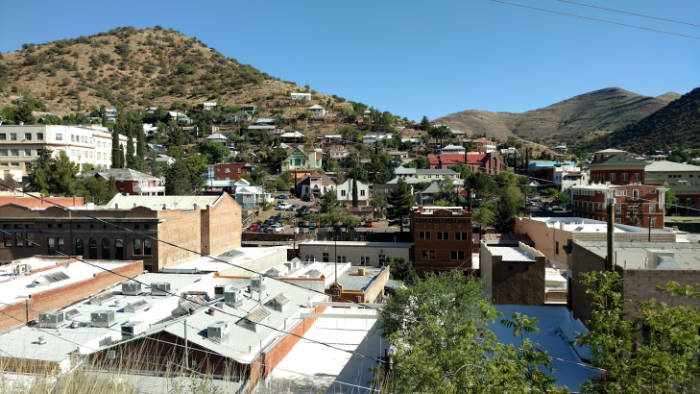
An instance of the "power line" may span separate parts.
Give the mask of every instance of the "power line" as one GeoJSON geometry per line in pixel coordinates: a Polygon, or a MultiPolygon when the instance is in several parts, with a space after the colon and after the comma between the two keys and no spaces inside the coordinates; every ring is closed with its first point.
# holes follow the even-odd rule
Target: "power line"
{"type": "Polygon", "coordinates": [[[630,24],[602,18],[587,16],[569,12],[552,10],[508,1],[500,0],[486,0],[488,1],[504,5],[533,10],[556,15],[569,17],[620,26],[651,32],[696,40],[700,40],[700,36],[691,35],[663,30],[649,27],[630,24]]]}
{"type": "MultiPolygon", "coordinates": [[[[336,350],[342,351],[351,354],[357,353],[364,357],[375,360],[379,363],[384,361],[375,357],[366,355],[360,352],[355,352],[336,347],[328,343],[311,339],[295,333],[281,329],[275,327],[261,322],[255,322],[248,320],[252,323],[272,330],[281,333],[289,335],[336,350]]],[[[115,271],[89,262],[84,259],[74,256],[68,255],[60,251],[55,251],[60,255],[67,257],[113,274],[114,275],[133,281],[149,288],[150,284],[141,281],[133,277],[128,276],[115,271]]],[[[224,314],[240,319],[246,319],[246,317],[237,315],[233,313],[228,312],[210,304],[202,303],[194,299],[190,299],[184,296],[165,290],[161,290],[166,294],[177,297],[201,306],[210,308],[224,314]]],[[[12,233],[0,229],[0,232],[10,235],[12,233]]],[[[41,245],[31,240],[26,240],[37,246],[41,245]]],[[[307,291],[310,289],[302,288],[307,291]]]]}
{"type": "Polygon", "coordinates": [[[553,0],[559,2],[564,3],[606,11],[629,15],[655,20],[679,24],[696,27],[700,27],[700,24],[693,23],[675,19],[643,14],[635,12],[600,6],[592,4],[580,2],[569,0],[553,0]]]}

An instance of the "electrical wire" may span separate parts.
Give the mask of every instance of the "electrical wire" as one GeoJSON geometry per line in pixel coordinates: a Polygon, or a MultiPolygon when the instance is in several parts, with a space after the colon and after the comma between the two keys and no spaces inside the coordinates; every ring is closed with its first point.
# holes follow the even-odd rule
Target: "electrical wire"
{"type": "Polygon", "coordinates": [[[700,40],[700,36],[696,36],[687,34],[674,32],[648,27],[625,23],[607,19],[582,15],[570,12],[552,10],[503,0],[485,0],[498,4],[528,9],[551,14],[586,20],[604,23],[614,25],[667,35],[679,37],[696,40],[700,40]]]}
{"type": "Polygon", "coordinates": [[[608,7],[600,6],[592,4],[569,0],[553,0],[558,2],[596,9],[605,11],[612,12],[634,16],[665,22],[680,24],[695,27],[700,27],[700,24],[669,18],[643,14],[635,12],[612,8],[608,7]]]}
{"type": "MultiPolygon", "coordinates": [[[[374,357],[363,354],[365,353],[349,351],[332,345],[325,342],[314,340],[292,332],[276,328],[276,327],[260,322],[254,322],[246,319],[246,317],[237,315],[226,311],[209,304],[199,302],[193,299],[190,299],[182,295],[177,294],[167,290],[163,290],[164,293],[177,297],[204,307],[208,307],[221,313],[240,319],[245,319],[256,325],[258,325],[272,330],[281,333],[289,335],[336,350],[342,351],[351,354],[357,353],[364,357],[374,360],[378,362],[382,362],[384,361],[374,357]]],[[[150,288],[150,284],[141,281],[133,277],[119,273],[113,270],[96,265],[76,256],[68,255],[60,251],[55,251],[60,255],[67,257],[94,267],[140,284],[150,288]]],[[[37,246],[41,246],[39,244],[31,240],[25,240],[37,246]]],[[[10,235],[14,235],[13,234],[1,229],[0,232],[10,235]]]]}

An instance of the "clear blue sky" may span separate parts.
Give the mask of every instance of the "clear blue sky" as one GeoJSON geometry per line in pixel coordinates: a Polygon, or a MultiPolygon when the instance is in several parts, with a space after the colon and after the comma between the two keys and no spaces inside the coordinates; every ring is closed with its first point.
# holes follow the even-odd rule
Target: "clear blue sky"
{"type": "MultiPolygon", "coordinates": [[[[140,27],[160,25],[194,36],[223,53],[280,78],[310,85],[320,91],[336,94],[415,119],[426,113],[430,118],[469,108],[505,111],[521,111],[537,108],[580,93],[609,86],[618,86],[647,95],[658,95],[668,91],[684,93],[700,85],[700,40],[687,39],[547,14],[532,10],[510,7],[483,0],[424,1],[404,0],[308,1],[303,0],[229,1],[66,1],[0,0],[0,52],[18,49],[24,43],[36,43],[91,34],[126,25],[140,27]]],[[[665,17],[700,23],[700,8],[695,0],[579,0],[585,2],[665,17]]],[[[700,28],[665,23],[568,5],[552,0],[510,0],[515,2],[700,36],[700,28]]]]}

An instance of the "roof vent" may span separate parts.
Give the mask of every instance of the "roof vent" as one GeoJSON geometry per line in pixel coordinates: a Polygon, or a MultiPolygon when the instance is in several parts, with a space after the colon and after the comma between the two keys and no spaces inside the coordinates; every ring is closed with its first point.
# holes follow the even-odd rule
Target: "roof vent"
{"type": "Polygon", "coordinates": [[[131,296],[139,295],[141,292],[142,286],[141,288],[141,283],[133,281],[130,281],[122,283],[122,294],[125,295],[133,295],[131,296]]]}
{"type": "Polygon", "coordinates": [[[281,293],[276,296],[265,303],[265,305],[269,307],[278,312],[284,313],[288,312],[291,306],[291,302],[289,300],[284,294],[281,293]]]}
{"type": "Polygon", "coordinates": [[[46,344],[47,341],[46,340],[44,336],[39,336],[35,342],[33,343],[36,344],[41,345],[46,344]]]}
{"type": "Polygon", "coordinates": [[[264,276],[257,276],[251,279],[251,286],[252,290],[254,290],[258,292],[263,292],[266,288],[266,281],[264,276]]]}
{"type": "Polygon", "coordinates": [[[94,327],[107,328],[113,325],[115,318],[115,314],[114,310],[104,310],[91,313],[91,326],[94,327]]]}
{"type": "Polygon", "coordinates": [[[123,309],[124,312],[130,313],[134,313],[140,311],[149,309],[150,305],[147,301],[142,299],[134,302],[128,303],[123,309]]]}
{"type": "Polygon", "coordinates": [[[242,306],[243,296],[239,289],[232,286],[228,286],[225,290],[223,294],[224,296],[224,300],[225,304],[229,306],[234,308],[242,306]]]}
{"type": "Polygon", "coordinates": [[[219,321],[212,324],[207,327],[207,338],[214,341],[219,342],[225,340],[228,336],[228,331],[229,331],[227,322],[219,321]]]}
{"type": "Polygon", "coordinates": [[[165,296],[170,294],[171,286],[172,285],[168,282],[155,282],[150,284],[151,291],[151,295],[156,296],[165,296]]]}
{"type": "Polygon", "coordinates": [[[121,325],[121,333],[123,339],[133,338],[145,332],[146,330],[146,325],[141,322],[127,322],[121,325]]]}
{"type": "Polygon", "coordinates": [[[39,320],[38,325],[42,328],[50,328],[54,329],[59,327],[59,326],[64,320],[64,311],[48,311],[50,312],[40,313],[39,316],[39,320]]]}

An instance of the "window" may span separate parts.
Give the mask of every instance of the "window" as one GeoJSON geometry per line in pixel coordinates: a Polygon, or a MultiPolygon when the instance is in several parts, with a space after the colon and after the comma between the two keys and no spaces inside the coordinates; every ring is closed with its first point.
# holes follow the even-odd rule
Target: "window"
{"type": "Polygon", "coordinates": [[[31,141],[32,139],[32,134],[30,133],[25,133],[25,140],[31,141]]]}
{"type": "Polygon", "coordinates": [[[31,149],[25,149],[24,151],[24,155],[28,157],[32,155],[32,153],[31,149]]]}
{"type": "MultiPolygon", "coordinates": [[[[47,237],[47,242],[48,254],[51,255],[55,254],[56,242],[55,238],[51,237],[49,237],[48,239],[47,237]]],[[[6,239],[5,245],[7,246],[7,241],[6,239]]]]}
{"type": "Polygon", "coordinates": [[[463,251],[450,251],[450,260],[464,260],[465,258],[465,252],[463,251]]]}
{"type": "Polygon", "coordinates": [[[76,238],[74,241],[74,254],[82,256],[84,253],[84,247],[83,242],[81,238],[76,238]]]}
{"type": "Polygon", "coordinates": [[[346,196],[346,192],[345,190],[341,190],[341,197],[345,197],[346,196]]]}
{"type": "Polygon", "coordinates": [[[649,226],[651,227],[655,227],[656,223],[656,218],[653,217],[649,219],[649,226]]]}
{"type": "Polygon", "coordinates": [[[146,256],[151,256],[153,253],[152,241],[149,239],[147,239],[143,241],[143,255],[146,256]]]}
{"type": "Polygon", "coordinates": [[[437,239],[440,240],[449,240],[449,237],[448,232],[437,232],[437,239]]]}
{"type": "Polygon", "coordinates": [[[322,261],[325,262],[329,262],[329,253],[325,252],[322,255],[322,261]]]}
{"type": "Polygon", "coordinates": [[[6,133],[0,133],[0,140],[6,140],[7,138],[7,137],[6,133]]]}
{"type": "Polygon", "coordinates": [[[44,138],[44,137],[43,133],[37,133],[37,140],[43,140],[44,138]]]}
{"type": "Polygon", "coordinates": [[[141,239],[134,239],[133,242],[133,253],[135,256],[139,256],[143,255],[143,243],[141,239]]]}
{"type": "Polygon", "coordinates": [[[557,254],[558,256],[559,252],[559,242],[557,241],[555,241],[555,254],[557,254]]]}
{"type": "Polygon", "coordinates": [[[426,260],[427,260],[429,256],[428,255],[428,251],[423,250],[421,254],[423,259],[426,260]]]}
{"type": "Polygon", "coordinates": [[[455,232],[455,240],[467,240],[468,238],[467,232],[455,232]]]}
{"type": "Polygon", "coordinates": [[[17,138],[17,133],[10,133],[10,140],[15,141],[19,138],[17,138]]]}
{"type": "Polygon", "coordinates": [[[363,189],[361,190],[360,191],[360,196],[364,197],[365,196],[365,192],[367,192],[363,189]]]}
{"type": "Polygon", "coordinates": [[[430,250],[429,253],[429,258],[430,260],[434,260],[435,258],[435,252],[434,250],[430,250]]]}
{"type": "Polygon", "coordinates": [[[56,133],[55,138],[58,141],[62,141],[63,139],[63,134],[61,133],[56,133]]]}

